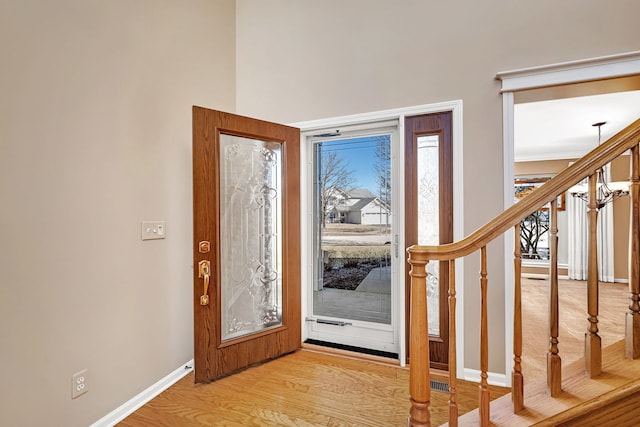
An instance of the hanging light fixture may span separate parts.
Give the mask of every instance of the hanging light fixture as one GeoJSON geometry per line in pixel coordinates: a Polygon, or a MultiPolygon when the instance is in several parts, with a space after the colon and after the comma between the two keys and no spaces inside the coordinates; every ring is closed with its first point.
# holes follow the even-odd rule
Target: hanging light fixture
{"type": "MultiPolygon", "coordinates": [[[[596,197],[597,209],[600,209],[610,202],[619,197],[624,196],[629,194],[629,186],[628,182],[615,182],[607,183],[605,167],[601,167],[596,170],[596,197]]],[[[571,187],[569,190],[570,194],[573,196],[581,199],[588,203],[589,201],[589,195],[588,184],[584,183],[571,187]]],[[[602,121],[591,125],[598,128],[598,146],[601,142],[601,128],[606,122],[602,121]]]]}

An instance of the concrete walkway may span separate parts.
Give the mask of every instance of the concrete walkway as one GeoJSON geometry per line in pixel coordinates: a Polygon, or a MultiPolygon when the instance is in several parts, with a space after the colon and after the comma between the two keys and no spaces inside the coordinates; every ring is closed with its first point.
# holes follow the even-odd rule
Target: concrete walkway
{"type": "Polygon", "coordinates": [[[391,293],[390,287],[391,267],[380,267],[372,269],[355,291],[327,288],[320,291],[314,291],[314,315],[332,317],[349,320],[366,321],[387,324],[391,324],[391,293]]]}
{"type": "Polygon", "coordinates": [[[391,282],[391,266],[381,267],[372,269],[356,289],[357,292],[364,292],[381,293],[390,294],[391,292],[390,286],[391,282]]]}

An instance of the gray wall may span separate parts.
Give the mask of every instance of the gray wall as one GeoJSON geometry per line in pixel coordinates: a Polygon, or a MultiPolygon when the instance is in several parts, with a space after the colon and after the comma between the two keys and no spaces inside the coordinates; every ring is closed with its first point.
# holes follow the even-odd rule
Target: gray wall
{"type": "MultiPolygon", "coordinates": [[[[464,173],[465,235],[470,233],[502,210],[502,107],[499,82],[494,79],[496,72],[639,50],[640,28],[635,21],[640,9],[638,1],[546,0],[531,2],[503,0],[472,1],[376,0],[269,1],[255,0],[237,0],[237,113],[286,123],[460,99],[464,101],[464,173]]],[[[490,327],[490,372],[504,372],[504,309],[502,245],[489,245],[490,327]]],[[[466,365],[472,368],[479,366],[478,357],[478,255],[465,262],[466,365]]]]}
{"type": "Polygon", "coordinates": [[[0,252],[0,376],[1,380],[0,419],[1,426],[88,426],[193,357],[192,282],[191,107],[194,103],[227,110],[235,110],[235,3],[231,0],[156,1],[6,0],[0,1],[0,252]],[[141,242],[141,220],[166,220],[167,239],[141,242]],[[90,392],[71,401],[71,374],[88,367],[90,392]]]}

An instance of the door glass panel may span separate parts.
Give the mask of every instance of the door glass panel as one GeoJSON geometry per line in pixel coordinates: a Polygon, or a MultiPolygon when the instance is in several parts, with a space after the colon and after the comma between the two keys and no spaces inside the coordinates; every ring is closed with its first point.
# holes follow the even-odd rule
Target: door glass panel
{"type": "Polygon", "coordinates": [[[314,242],[315,276],[313,294],[313,314],[317,316],[387,324],[391,324],[391,191],[391,134],[326,140],[314,145],[314,242]]]}
{"type": "Polygon", "coordinates": [[[282,325],[282,149],[279,143],[221,134],[220,139],[220,251],[222,337],[223,341],[282,325]]]}
{"type": "MultiPolygon", "coordinates": [[[[418,245],[436,245],[440,244],[439,227],[439,135],[428,135],[417,137],[417,144],[418,162],[417,167],[418,183],[418,245]]],[[[439,321],[440,317],[439,308],[439,262],[429,262],[427,268],[428,325],[430,335],[439,335],[439,321]]]]}

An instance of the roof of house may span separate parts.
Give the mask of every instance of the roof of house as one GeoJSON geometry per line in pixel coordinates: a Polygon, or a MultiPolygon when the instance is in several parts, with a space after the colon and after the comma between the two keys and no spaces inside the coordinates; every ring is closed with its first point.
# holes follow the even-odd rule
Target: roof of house
{"type": "Polygon", "coordinates": [[[346,190],[345,191],[349,198],[361,198],[359,199],[368,198],[375,198],[375,196],[370,190],[362,188],[358,188],[354,189],[346,190]]]}
{"type": "Polygon", "coordinates": [[[376,197],[370,197],[366,198],[361,199],[357,202],[350,206],[350,210],[353,211],[361,210],[363,208],[376,199],[374,198],[376,197]]]}

